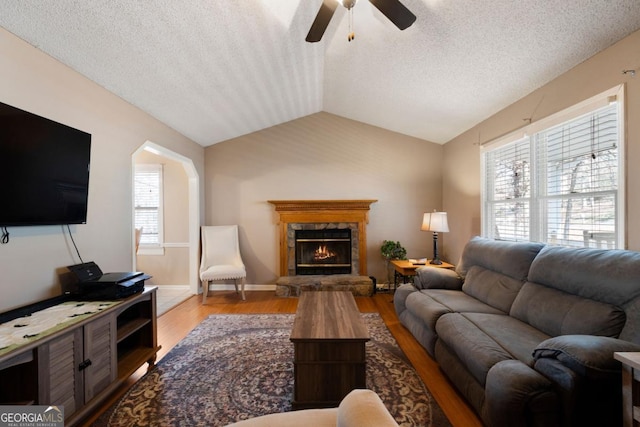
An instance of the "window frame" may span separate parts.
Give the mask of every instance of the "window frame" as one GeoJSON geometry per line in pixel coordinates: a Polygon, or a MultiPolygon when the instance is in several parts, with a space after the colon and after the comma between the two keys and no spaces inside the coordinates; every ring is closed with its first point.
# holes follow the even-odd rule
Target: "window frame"
{"type": "MultiPolygon", "coordinates": [[[[626,248],[626,159],[625,150],[626,146],[624,85],[619,85],[566,109],[488,142],[480,146],[481,174],[481,234],[486,237],[497,238],[494,228],[494,208],[499,202],[488,197],[493,197],[492,184],[487,181],[490,171],[489,157],[501,150],[519,144],[528,144],[529,148],[531,174],[529,196],[523,199],[529,200],[528,238],[515,238],[520,241],[535,241],[552,244],[559,244],[549,237],[547,221],[548,217],[544,203],[551,198],[550,194],[542,194],[543,181],[550,175],[542,173],[543,169],[538,151],[538,136],[558,126],[578,119],[586,115],[591,114],[608,105],[616,103],[617,123],[617,188],[615,192],[615,226],[616,248],[626,248]]],[[[572,246],[577,246],[574,240],[572,246]]]]}
{"type": "MultiPolygon", "coordinates": [[[[136,217],[136,213],[139,208],[136,204],[136,190],[137,176],[138,172],[142,172],[146,173],[153,172],[158,174],[158,201],[157,216],[158,220],[157,229],[158,230],[157,237],[158,241],[155,243],[151,243],[140,241],[138,248],[137,255],[152,255],[159,256],[164,255],[164,216],[163,212],[164,208],[163,195],[164,191],[163,186],[163,178],[164,172],[162,164],[150,163],[141,163],[134,166],[134,186],[133,193],[134,215],[134,227],[139,226],[135,223],[136,217]]],[[[143,227],[142,232],[143,237],[145,233],[143,227]]]]}

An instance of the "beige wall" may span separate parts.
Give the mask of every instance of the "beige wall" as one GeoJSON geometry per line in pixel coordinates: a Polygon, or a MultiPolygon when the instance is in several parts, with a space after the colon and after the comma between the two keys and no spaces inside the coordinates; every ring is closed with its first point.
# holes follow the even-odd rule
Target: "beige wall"
{"type": "Polygon", "coordinates": [[[143,150],[135,159],[135,164],[163,164],[163,204],[164,242],[165,246],[163,255],[137,255],[137,264],[136,269],[153,276],[149,283],[155,285],[189,285],[189,219],[188,178],[182,163],[143,150]]]}
{"type": "MultiPolygon", "coordinates": [[[[524,118],[540,119],[621,83],[626,83],[627,125],[627,240],[629,249],[640,250],[640,193],[634,190],[640,183],[640,169],[634,167],[640,160],[640,32],[635,33],[442,146],[324,113],[319,113],[215,145],[206,150],[28,44],[0,28],[0,100],[93,134],[88,224],[71,227],[84,260],[95,260],[106,272],[132,268],[131,154],[148,139],[192,160],[200,177],[200,200],[207,224],[240,224],[241,247],[248,267],[248,283],[273,283],[277,277],[277,256],[276,215],[267,199],[379,199],[372,207],[368,229],[369,273],[383,280],[386,274],[378,249],[383,239],[401,240],[412,257],[431,256],[431,236],[419,231],[422,212],[443,208],[448,212],[451,232],[441,235],[443,258],[456,262],[467,239],[480,232],[480,161],[478,145],[522,126],[524,118]],[[621,74],[623,69],[639,69],[636,77],[621,74]]],[[[60,294],[58,274],[67,270],[63,267],[79,262],[71,243],[61,227],[11,227],[11,242],[0,247],[0,311],[60,294]]]]}
{"type": "MultiPolygon", "coordinates": [[[[91,167],[87,224],[70,227],[84,261],[94,260],[105,271],[125,271],[132,268],[132,206],[131,177],[132,153],[145,142],[149,140],[193,160],[203,188],[204,166],[204,149],[136,108],[4,30],[0,28],[0,101],[68,125],[92,134],[91,167]]],[[[58,274],[66,271],[66,266],[80,262],[71,242],[61,226],[10,227],[11,239],[8,244],[0,245],[0,311],[61,294],[58,274]]]]}
{"type": "Polygon", "coordinates": [[[368,228],[368,273],[383,281],[386,277],[380,246],[383,240],[399,240],[406,248],[410,257],[432,256],[432,236],[420,231],[423,212],[441,208],[442,146],[325,113],[319,113],[209,147],[205,151],[206,179],[206,223],[210,225],[239,224],[242,254],[248,270],[247,283],[273,283],[278,277],[278,260],[277,214],[267,200],[292,199],[378,199],[371,207],[368,228]]]}
{"type": "Polygon", "coordinates": [[[451,232],[447,233],[444,251],[447,258],[456,261],[469,238],[480,233],[480,148],[478,143],[483,143],[523,126],[523,119],[531,118],[534,122],[571,106],[622,83],[626,83],[626,131],[627,135],[626,156],[627,184],[626,210],[627,224],[626,230],[627,248],[640,251],[640,192],[636,191],[640,183],[640,169],[636,167],[640,161],[640,30],[598,54],[449,142],[444,146],[443,195],[444,208],[448,211],[451,232]],[[635,69],[639,74],[635,77],[621,73],[629,69],[635,69]]]}

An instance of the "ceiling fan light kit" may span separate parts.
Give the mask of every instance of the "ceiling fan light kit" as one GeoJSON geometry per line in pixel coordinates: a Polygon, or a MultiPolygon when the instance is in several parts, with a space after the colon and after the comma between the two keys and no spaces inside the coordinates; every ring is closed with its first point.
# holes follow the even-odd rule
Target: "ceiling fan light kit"
{"type": "MultiPolygon", "coordinates": [[[[358,0],[323,0],[320,8],[306,38],[306,42],[319,42],[336,10],[338,3],[345,7],[349,12],[349,28],[348,41],[354,40],[355,36],[353,29],[352,10],[358,0]]],[[[394,24],[398,29],[403,30],[411,26],[417,17],[410,11],[398,0],[368,0],[374,6],[394,24]]]]}

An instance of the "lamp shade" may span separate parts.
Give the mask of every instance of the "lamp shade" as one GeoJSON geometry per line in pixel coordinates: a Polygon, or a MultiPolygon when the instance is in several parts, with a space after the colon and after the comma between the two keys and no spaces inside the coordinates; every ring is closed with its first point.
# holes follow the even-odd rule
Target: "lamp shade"
{"type": "Polygon", "coordinates": [[[449,232],[447,217],[447,212],[432,212],[430,213],[425,213],[423,218],[423,222],[421,228],[422,231],[445,232],[449,232]]]}

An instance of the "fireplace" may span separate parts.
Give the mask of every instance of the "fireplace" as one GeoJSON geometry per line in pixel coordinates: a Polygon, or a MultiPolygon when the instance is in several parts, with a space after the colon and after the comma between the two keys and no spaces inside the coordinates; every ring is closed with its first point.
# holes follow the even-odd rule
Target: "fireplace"
{"type": "MultiPolygon", "coordinates": [[[[273,204],[278,215],[279,243],[280,252],[279,267],[280,276],[313,275],[332,275],[345,274],[367,276],[367,256],[366,227],[370,205],[377,200],[270,200],[269,203],[273,204]],[[303,272],[307,268],[312,269],[319,268],[318,264],[331,264],[326,262],[322,262],[321,258],[334,258],[321,249],[315,260],[299,263],[309,265],[299,272],[296,251],[297,247],[296,236],[297,231],[322,231],[336,230],[340,235],[339,239],[346,239],[346,232],[350,237],[350,250],[345,251],[350,261],[331,261],[332,264],[349,264],[349,266],[330,266],[332,273],[325,272],[319,273],[303,272]],[[343,272],[337,272],[338,268],[344,268],[343,272]]],[[[305,255],[313,258],[320,242],[316,242],[310,247],[314,249],[305,255]]],[[[316,237],[312,234],[312,239],[332,239],[335,237],[316,237]]],[[[345,247],[347,242],[342,242],[345,247]]],[[[334,248],[333,252],[339,250],[334,248]]]]}
{"type": "Polygon", "coordinates": [[[352,270],[351,257],[351,230],[347,228],[345,229],[301,230],[295,230],[295,275],[320,275],[343,274],[351,274],[352,270]]]}

